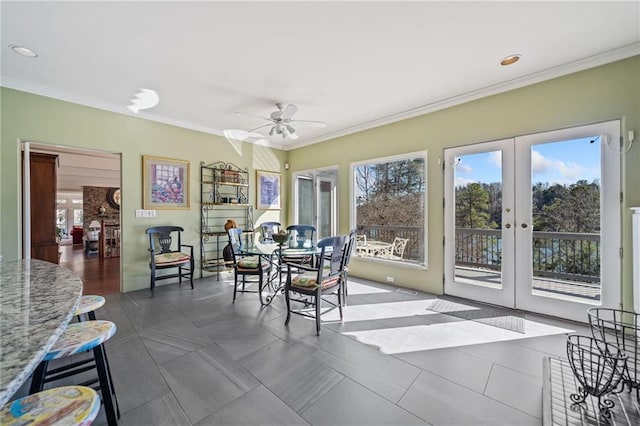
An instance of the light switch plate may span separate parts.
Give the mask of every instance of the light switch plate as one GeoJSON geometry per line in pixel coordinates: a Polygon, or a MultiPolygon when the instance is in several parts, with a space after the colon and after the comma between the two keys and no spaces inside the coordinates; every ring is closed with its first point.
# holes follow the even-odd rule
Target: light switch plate
{"type": "Polygon", "coordinates": [[[136,218],[149,218],[156,217],[156,210],[155,210],[136,209],[136,218]]]}

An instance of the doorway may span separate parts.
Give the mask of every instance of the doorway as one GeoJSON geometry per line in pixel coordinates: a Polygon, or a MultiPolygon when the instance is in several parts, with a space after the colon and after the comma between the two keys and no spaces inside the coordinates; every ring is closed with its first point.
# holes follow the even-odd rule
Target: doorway
{"type": "MultiPolygon", "coordinates": [[[[55,201],[52,214],[55,219],[58,259],[60,265],[72,270],[83,280],[83,293],[103,295],[121,291],[121,280],[120,249],[122,242],[121,223],[119,197],[109,196],[115,193],[119,194],[121,183],[121,154],[68,147],[43,143],[23,142],[20,149],[31,156],[39,153],[55,158],[55,201]]],[[[32,241],[29,217],[42,217],[41,212],[34,211],[33,207],[23,206],[24,248],[25,258],[28,248],[28,242],[32,241]]],[[[28,189],[33,188],[32,184],[23,186],[23,200],[31,199],[28,189]]]]}
{"type": "Polygon", "coordinates": [[[445,293],[488,303],[584,322],[587,308],[593,306],[617,307],[620,300],[619,284],[620,280],[620,150],[616,141],[620,141],[620,121],[602,123],[459,147],[445,150],[445,293]]]}
{"type": "Polygon", "coordinates": [[[294,198],[294,220],[296,224],[310,224],[316,227],[318,239],[336,235],[337,231],[337,168],[334,167],[326,169],[294,173],[294,198]]]}

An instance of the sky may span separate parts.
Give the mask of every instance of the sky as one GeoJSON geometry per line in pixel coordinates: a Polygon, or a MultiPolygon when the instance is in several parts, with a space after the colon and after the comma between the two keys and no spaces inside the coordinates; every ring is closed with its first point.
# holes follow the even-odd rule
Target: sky
{"type": "MultiPolygon", "coordinates": [[[[558,183],[568,185],[583,179],[589,182],[600,181],[601,143],[600,137],[595,137],[531,145],[531,159],[532,185],[540,182],[552,184],[558,183]]],[[[456,186],[464,185],[472,182],[487,183],[501,182],[502,165],[501,151],[460,156],[455,171],[456,186]]]]}

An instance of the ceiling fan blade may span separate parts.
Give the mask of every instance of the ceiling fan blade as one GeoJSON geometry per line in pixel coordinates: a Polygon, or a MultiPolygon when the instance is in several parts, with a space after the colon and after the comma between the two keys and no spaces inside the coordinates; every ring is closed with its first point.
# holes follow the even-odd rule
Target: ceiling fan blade
{"type": "Polygon", "coordinates": [[[301,120],[291,120],[290,123],[297,125],[307,126],[310,127],[325,128],[327,124],[324,122],[319,121],[301,120]]]}
{"type": "Polygon", "coordinates": [[[252,117],[257,118],[262,120],[266,120],[271,121],[271,118],[263,116],[253,114],[249,113],[241,112],[235,112],[235,114],[243,115],[252,117]]]}
{"type": "Polygon", "coordinates": [[[289,120],[298,110],[297,106],[296,106],[292,104],[288,104],[284,109],[280,111],[280,118],[284,120],[289,120]]]}
{"type": "Polygon", "coordinates": [[[256,132],[255,131],[266,127],[273,126],[271,123],[270,124],[266,124],[250,130],[249,129],[248,133],[256,132]]]}

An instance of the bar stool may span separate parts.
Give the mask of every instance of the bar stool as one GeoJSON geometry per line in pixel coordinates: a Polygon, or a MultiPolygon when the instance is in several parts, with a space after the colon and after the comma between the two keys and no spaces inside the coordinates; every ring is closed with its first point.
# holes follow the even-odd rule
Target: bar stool
{"type": "MultiPolygon", "coordinates": [[[[87,318],[90,320],[96,320],[95,310],[99,309],[106,303],[106,299],[102,296],[96,295],[82,295],[77,309],[74,315],[77,317],[78,321],[83,321],[87,318]]],[[[70,365],[65,366],[50,370],[45,373],[45,382],[48,382],[47,377],[78,367],[85,364],[90,364],[94,362],[93,357],[85,360],[76,362],[70,365]]],[[[119,404],[117,400],[109,363],[106,351],[104,351],[104,357],[109,379],[113,393],[117,413],[117,417],[120,418],[119,404]]]]}
{"type": "MultiPolygon", "coordinates": [[[[115,324],[109,321],[95,320],[69,324],[64,332],[38,366],[33,374],[30,390],[30,395],[42,391],[45,383],[58,380],[91,370],[95,367],[97,371],[99,387],[101,392],[108,424],[110,426],[117,425],[117,419],[119,415],[114,408],[114,401],[117,407],[117,398],[107,368],[103,343],[113,336],[116,330],[115,324]],[[93,358],[96,364],[82,367],[87,361],[82,361],[54,370],[47,374],[47,369],[49,361],[84,352],[93,350],[93,358]]],[[[94,378],[80,385],[87,385],[95,382],[94,378]]]]}
{"type": "Polygon", "coordinates": [[[27,396],[8,403],[0,410],[0,424],[8,426],[18,425],[37,424],[90,425],[96,417],[100,408],[100,398],[94,390],[88,387],[80,386],[66,386],[51,389],[27,396]]]}
{"type": "Polygon", "coordinates": [[[79,305],[74,315],[77,316],[79,321],[82,321],[83,319],[82,315],[86,314],[89,320],[96,320],[95,311],[104,305],[106,301],[104,297],[97,295],[83,295],[80,300],[79,305]]]}

